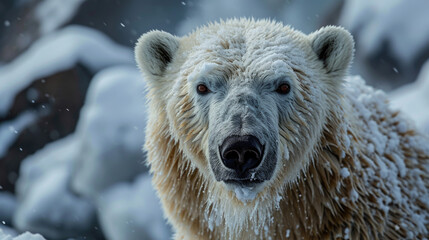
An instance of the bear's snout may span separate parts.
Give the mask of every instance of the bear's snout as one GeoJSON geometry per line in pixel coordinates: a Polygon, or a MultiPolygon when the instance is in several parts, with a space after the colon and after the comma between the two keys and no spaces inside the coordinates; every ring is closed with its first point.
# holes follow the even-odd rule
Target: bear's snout
{"type": "Polygon", "coordinates": [[[263,157],[264,147],[255,136],[249,135],[243,136],[231,136],[225,139],[221,146],[219,147],[219,151],[221,158],[222,162],[224,166],[235,171],[238,176],[243,176],[248,170],[253,169],[259,166],[261,162],[263,157]]]}

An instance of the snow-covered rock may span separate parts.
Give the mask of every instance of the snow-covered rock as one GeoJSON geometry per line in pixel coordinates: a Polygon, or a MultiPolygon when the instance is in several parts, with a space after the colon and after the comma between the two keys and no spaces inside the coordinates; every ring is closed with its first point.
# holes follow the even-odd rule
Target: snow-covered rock
{"type": "Polygon", "coordinates": [[[413,59],[422,49],[426,48],[429,41],[429,20],[427,13],[429,6],[429,2],[425,0],[415,0],[411,1],[397,0],[380,0],[376,1],[366,0],[346,0],[340,21],[342,25],[353,31],[360,31],[357,37],[358,42],[365,46],[360,49],[367,54],[373,53],[380,49],[388,42],[389,46],[397,58],[402,60],[405,63],[411,63],[413,59]]]}
{"type": "Polygon", "coordinates": [[[0,228],[0,240],[46,240],[39,234],[34,234],[27,232],[15,237],[12,235],[4,231],[0,228]]]}
{"type": "Polygon", "coordinates": [[[93,79],[88,92],[85,105],[82,110],[76,131],[80,140],[77,160],[73,171],[72,186],[76,192],[86,197],[94,199],[105,189],[119,182],[130,181],[146,170],[142,148],[144,141],[144,130],[146,123],[146,113],[144,97],[144,82],[139,72],[135,66],[118,66],[101,71],[93,79]]]}
{"type": "Polygon", "coordinates": [[[79,150],[75,134],[50,144],[35,154],[25,159],[21,167],[21,172],[17,184],[17,189],[18,206],[13,218],[14,226],[21,231],[30,231],[40,233],[49,238],[64,238],[78,236],[82,235],[91,231],[95,220],[95,210],[92,204],[87,200],[81,198],[72,193],[69,188],[69,184],[71,171],[71,164],[77,156],[79,150]]]}
{"type": "Polygon", "coordinates": [[[31,191],[35,183],[41,179],[50,172],[58,169],[69,168],[74,160],[77,156],[78,148],[78,139],[74,134],[67,137],[49,144],[34,154],[26,158],[23,162],[20,169],[20,176],[17,182],[16,189],[17,195],[20,201],[27,198],[31,191]]]}
{"type": "Polygon", "coordinates": [[[429,134],[429,61],[427,61],[423,67],[421,71],[417,80],[413,83],[402,87],[394,91],[389,94],[389,98],[391,99],[392,106],[400,110],[411,117],[415,122],[418,128],[429,134]]]}
{"type": "Polygon", "coordinates": [[[102,69],[113,65],[122,64],[134,64],[133,55],[131,49],[116,44],[102,34],[94,30],[88,28],[77,26],[70,26],[56,32],[46,35],[33,44],[26,52],[22,54],[9,64],[0,67],[0,74],[2,81],[0,81],[0,116],[4,115],[9,108],[16,94],[35,80],[72,67],[77,63],[81,63],[94,73],[102,69]]]}
{"type": "Polygon", "coordinates": [[[35,154],[25,159],[21,167],[20,177],[17,183],[18,206],[14,218],[14,224],[20,231],[28,231],[39,232],[50,238],[61,238],[81,236],[93,229],[95,218],[95,210],[91,201],[97,198],[99,194],[115,184],[126,181],[131,181],[146,169],[143,162],[144,158],[142,147],[144,140],[144,130],[146,119],[144,99],[144,84],[140,74],[135,66],[117,66],[99,72],[94,78],[89,89],[85,105],[82,110],[76,133],[63,139],[50,144],[35,154]],[[80,196],[74,195],[71,185],[80,196]]]}
{"type": "MultiPolygon", "coordinates": [[[[10,63],[0,67],[0,183],[8,192],[13,190],[20,163],[25,157],[41,148],[46,144],[70,134],[75,129],[80,109],[83,105],[83,101],[90,81],[94,74],[102,69],[119,64],[134,64],[132,49],[118,45],[102,34],[95,30],[88,28],[76,26],[71,26],[47,35],[34,43],[31,48],[10,63]]],[[[46,0],[41,4],[57,4],[50,0],[46,0]]],[[[75,0],[75,3],[66,3],[63,7],[79,3],[75,0]]]]}
{"type": "MultiPolygon", "coordinates": [[[[106,69],[99,72],[92,81],[88,92],[85,105],[82,110],[77,128],[74,134],[50,144],[23,161],[17,185],[18,206],[13,218],[14,226],[21,231],[27,231],[38,232],[49,238],[64,238],[82,236],[88,236],[88,232],[92,231],[96,220],[95,215],[94,200],[104,191],[119,183],[126,181],[130,182],[137,176],[146,170],[144,163],[144,155],[141,149],[144,141],[144,131],[146,119],[146,114],[144,98],[144,83],[138,70],[135,66],[123,65],[106,69]]],[[[133,208],[126,203],[123,210],[126,216],[128,207],[133,208]]],[[[150,218],[157,218],[152,214],[150,218]]]]}
{"type": "Polygon", "coordinates": [[[371,84],[389,91],[394,88],[410,82],[415,79],[426,58],[429,58],[429,18],[427,12],[429,8],[429,2],[425,0],[415,0],[411,1],[399,0],[348,0],[344,2],[344,6],[338,23],[351,31],[355,39],[356,45],[356,57],[352,73],[362,75],[371,84]]]}
{"type": "Polygon", "coordinates": [[[163,239],[171,239],[171,231],[164,218],[159,200],[151,184],[151,177],[145,173],[137,179],[134,183],[130,184],[126,183],[114,186],[99,197],[98,202],[98,216],[104,232],[106,236],[109,240],[137,240],[144,239],[148,240],[163,239]]]}

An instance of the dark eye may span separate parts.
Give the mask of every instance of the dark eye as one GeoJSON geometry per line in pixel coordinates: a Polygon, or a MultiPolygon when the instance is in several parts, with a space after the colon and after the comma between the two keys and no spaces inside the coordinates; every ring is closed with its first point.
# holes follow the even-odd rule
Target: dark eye
{"type": "Polygon", "coordinates": [[[282,94],[288,94],[290,91],[290,85],[286,83],[284,83],[280,85],[279,86],[276,90],[277,93],[282,94]]]}
{"type": "Polygon", "coordinates": [[[203,84],[199,84],[197,87],[197,92],[200,94],[206,94],[210,92],[210,91],[207,86],[203,84]]]}

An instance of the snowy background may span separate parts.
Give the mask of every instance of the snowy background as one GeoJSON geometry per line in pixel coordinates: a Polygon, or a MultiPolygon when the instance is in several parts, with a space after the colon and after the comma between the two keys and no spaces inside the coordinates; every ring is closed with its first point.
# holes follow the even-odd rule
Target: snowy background
{"type": "Polygon", "coordinates": [[[264,0],[194,0],[190,1],[156,0],[1,0],[0,5],[0,240],[51,239],[106,239],[110,240],[167,239],[171,236],[171,229],[165,221],[144,162],[145,157],[141,149],[143,143],[146,117],[143,80],[135,65],[132,50],[137,38],[143,33],[152,29],[161,29],[181,36],[199,25],[221,18],[248,16],[248,17],[276,19],[307,33],[329,24],[342,25],[353,33],[356,43],[356,57],[351,70],[352,74],[361,75],[369,85],[386,90],[394,107],[408,114],[422,131],[429,132],[429,2],[425,0],[326,0],[264,0]]]}

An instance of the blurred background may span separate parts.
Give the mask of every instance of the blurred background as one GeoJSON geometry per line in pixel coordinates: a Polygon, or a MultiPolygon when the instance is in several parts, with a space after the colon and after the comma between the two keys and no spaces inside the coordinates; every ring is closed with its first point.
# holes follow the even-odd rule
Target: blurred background
{"type": "MultiPolygon", "coordinates": [[[[165,221],[144,162],[145,157],[142,151],[146,114],[144,94],[144,81],[140,75],[133,58],[133,47],[140,34],[153,29],[159,29],[181,36],[198,26],[220,18],[239,17],[270,18],[288,24],[308,34],[324,25],[341,25],[352,33],[356,42],[356,52],[351,74],[361,75],[368,84],[386,91],[393,105],[411,117],[418,128],[429,134],[429,62],[429,2],[425,0],[264,0],[42,0],[0,0],[0,239],[11,239],[27,231],[41,234],[46,239],[105,239],[112,240],[169,239],[172,231],[165,221]]],[[[39,236],[32,236],[36,239],[44,239],[39,236]]]]}

